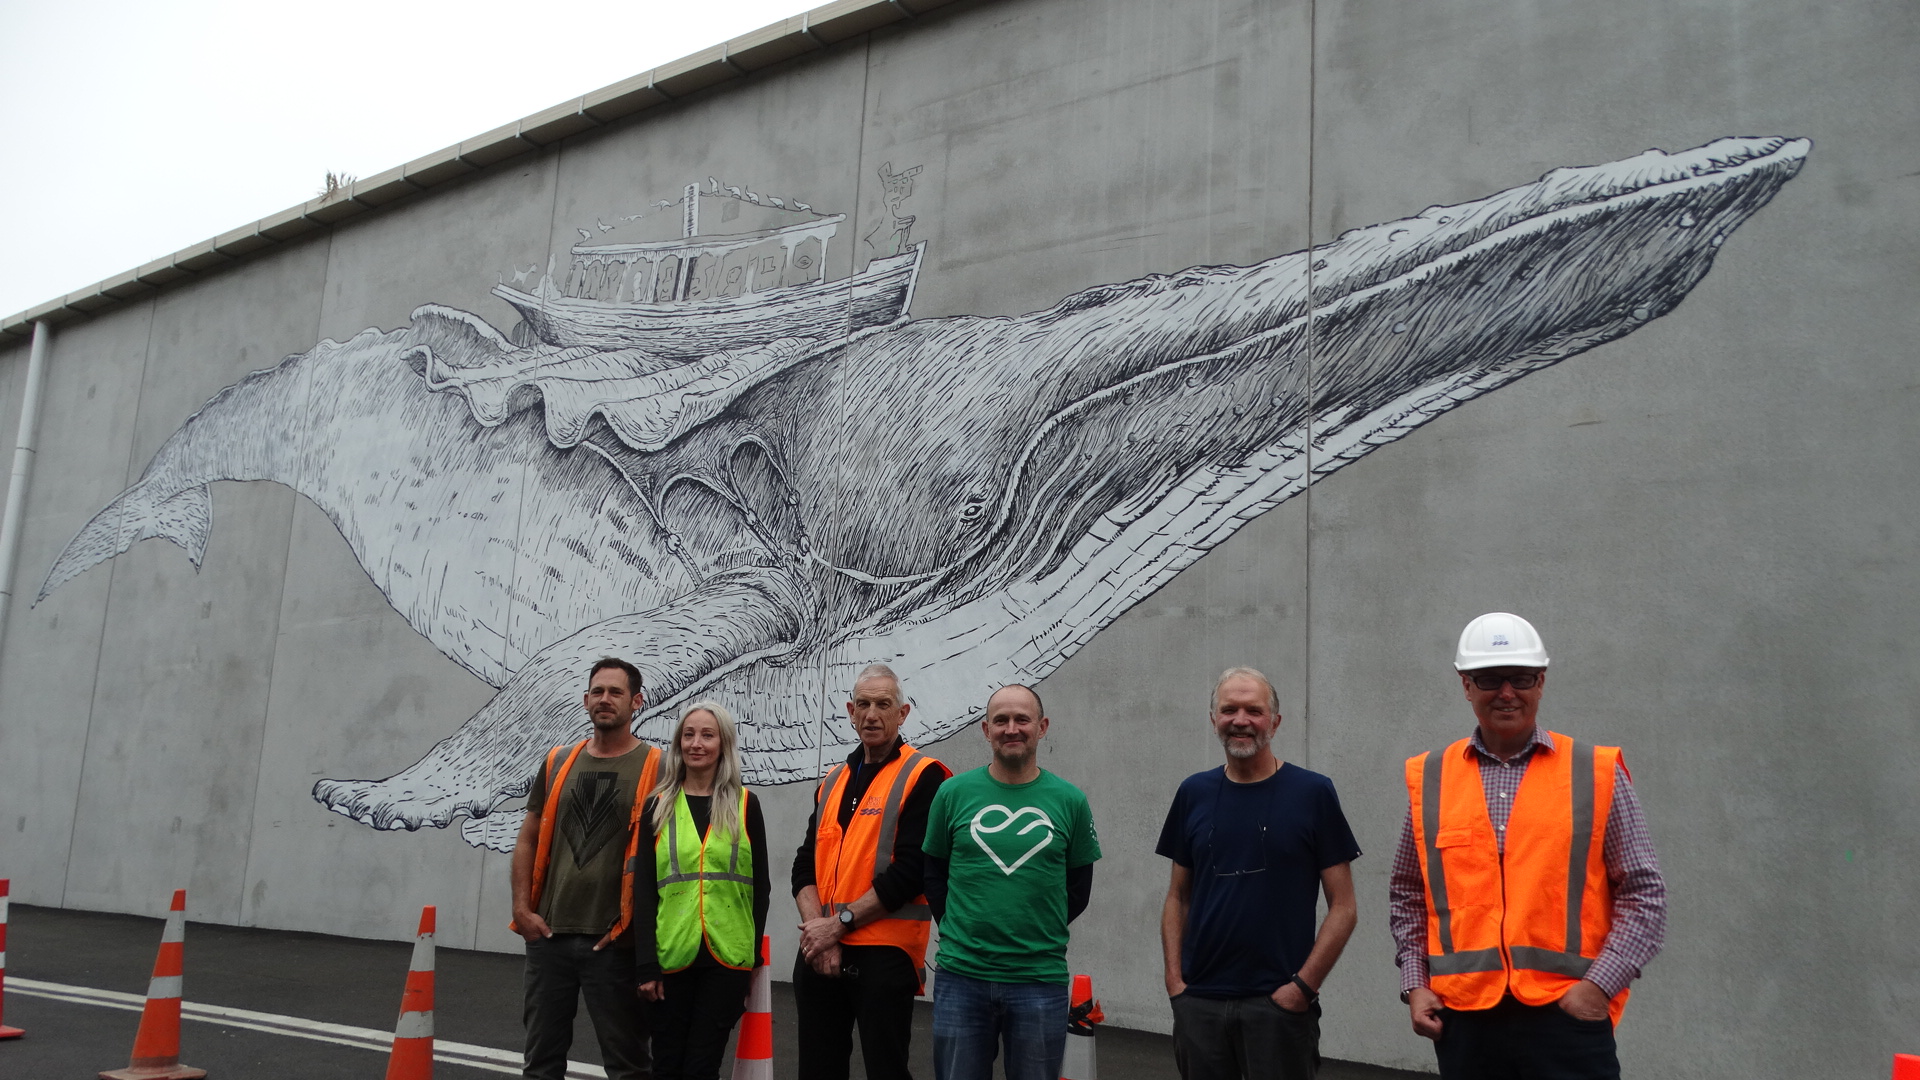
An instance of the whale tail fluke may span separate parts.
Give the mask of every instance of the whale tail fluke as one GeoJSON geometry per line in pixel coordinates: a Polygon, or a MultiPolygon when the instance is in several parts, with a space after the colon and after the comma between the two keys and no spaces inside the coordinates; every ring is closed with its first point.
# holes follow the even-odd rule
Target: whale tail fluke
{"type": "Polygon", "coordinates": [[[129,550],[136,542],[157,537],[168,539],[182,547],[197,570],[201,565],[212,523],[212,505],[209,486],[202,484],[160,495],[151,481],[144,480],[122,494],[92,518],[66,546],[48,574],[36,598],[36,604],[64,584],[94,566],[129,550]]]}

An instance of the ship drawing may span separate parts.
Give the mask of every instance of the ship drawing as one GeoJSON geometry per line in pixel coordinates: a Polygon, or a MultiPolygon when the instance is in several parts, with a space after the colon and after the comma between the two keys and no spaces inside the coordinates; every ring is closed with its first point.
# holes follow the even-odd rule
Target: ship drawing
{"type": "Polygon", "coordinates": [[[516,309],[533,337],[553,347],[644,350],[665,365],[689,363],[724,351],[755,347],[781,338],[844,341],[906,321],[925,244],[923,240],[900,254],[877,258],[851,277],[827,280],[827,247],[846,219],[842,214],[755,232],[699,236],[697,188],[688,187],[682,238],[654,242],[573,246],[571,268],[560,282],[545,276],[532,293],[501,282],[491,291],[516,309]]]}

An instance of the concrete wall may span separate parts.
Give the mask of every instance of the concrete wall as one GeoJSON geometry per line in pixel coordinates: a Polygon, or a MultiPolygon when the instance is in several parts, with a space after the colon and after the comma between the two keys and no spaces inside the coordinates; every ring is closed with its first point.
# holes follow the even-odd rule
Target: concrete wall
{"type": "MultiPolygon", "coordinates": [[[[510,326],[495,277],[566,255],[579,234],[713,176],[850,214],[830,261],[834,278],[865,265],[861,241],[886,215],[878,170],[922,168],[902,209],[927,247],[913,317],[1038,312],[1077,290],[1200,265],[1250,265],[1367,226],[1522,185],[1548,171],[1749,134],[1812,138],[1805,170],[1724,244],[1714,267],[1672,314],[1435,418],[1251,521],[1072,653],[1042,685],[1055,723],[1042,762],[1089,791],[1107,855],[1072,950],[1118,1024],[1167,1028],[1155,929],[1166,867],[1151,851],[1175,784],[1219,758],[1202,721],[1211,676],[1228,664],[1260,665],[1280,683],[1284,756],[1334,778],[1360,842],[1361,926],[1325,992],[1327,1056],[1427,1068],[1431,1051],[1408,1031],[1386,928],[1386,875],[1403,809],[1399,761],[1468,732],[1472,719],[1448,670],[1454,634],[1475,613],[1516,610],[1540,626],[1555,660],[1543,721],[1580,738],[1626,747],[1673,898],[1668,946],[1640,983],[1619,1035],[1629,1072],[1672,1077],[1875,1075],[1893,1051],[1920,1049],[1916,774],[1920,539],[1913,514],[1920,419],[1915,377],[1920,13],[1910,2],[1526,5],[1508,2],[1007,0],[953,7],[515,161],[223,273],[58,330],[0,679],[0,868],[22,902],[152,913],[183,883],[196,919],[403,939],[419,903],[439,904],[443,941],[506,950],[506,857],[443,829],[378,832],[314,802],[316,779],[390,776],[428,752],[496,694],[403,619],[325,514],[291,482],[214,484],[214,531],[198,570],[170,543],[140,543],[28,606],[60,551],[204,401],[253,370],[438,302],[510,326]]],[[[775,850],[798,843],[810,792],[793,783],[766,792],[775,850]]],[[[0,423],[13,432],[27,348],[0,350],[0,423]]],[[[841,447],[856,455],[877,418],[829,393],[841,447]]],[[[931,750],[962,768],[986,760],[980,737],[966,727],[931,750]]],[[[836,708],[839,657],[811,669],[813,715],[836,708]]],[[[917,694],[919,712],[963,718],[971,702],[917,694]]],[[[785,904],[776,904],[776,948],[791,948],[785,904]]]]}

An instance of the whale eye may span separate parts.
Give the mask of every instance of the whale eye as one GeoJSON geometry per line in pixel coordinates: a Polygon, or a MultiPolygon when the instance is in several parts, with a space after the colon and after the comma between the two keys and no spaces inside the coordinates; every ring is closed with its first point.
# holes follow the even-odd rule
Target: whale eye
{"type": "Polygon", "coordinates": [[[968,524],[975,524],[983,518],[987,509],[987,500],[984,494],[975,492],[968,495],[966,500],[958,512],[961,522],[968,524]]]}

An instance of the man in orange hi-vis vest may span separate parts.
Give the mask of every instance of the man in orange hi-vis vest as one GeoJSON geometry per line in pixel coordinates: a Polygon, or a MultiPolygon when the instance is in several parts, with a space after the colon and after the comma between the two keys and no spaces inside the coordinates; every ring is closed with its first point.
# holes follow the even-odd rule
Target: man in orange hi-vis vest
{"type": "Polygon", "coordinates": [[[816,791],[814,812],[791,871],[803,938],[794,970],[799,1080],[845,1080],[849,1076],[852,1030],[858,1025],[866,1074],[872,1080],[911,1080],[908,1063],[914,999],[921,991],[932,922],[923,884],[925,860],[921,849],[934,793],[951,772],[945,765],[907,745],[897,732],[910,711],[894,672],[881,663],[861,671],[846,709],[861,744],[823,777],[816,791]]]}
{"type": "Polygon", "coordinates": [[[513,928],[526,942],[524,1077],[564,1080],[578,1002],[584,996],[609,1080],[646,1080],[653,1075],[647,1020],[640,998],[632,937],[626,933],[632,918],[632,877],[640,835],[651,835],[636,820],[658,774],[661,751],[642,742],[630,730],[634,714],[644,703],[640,673],[629,661],[608,657],[593,665],[583,703],[592,727],[589,738],[549,749],[528,793],[528,808],[511,862],[513,928]]]}
{"type": "Polygon", "coordinates": [[[1536,628],[1518,616],[1496,611],[1473,620],[1460,636],[1455,665],[1478,725],[1470,737],[1406,761],[1409,810],[1390,880],[1390,907],[1405,1000],[1415,1032],[1435,1041],[1440,1075],[1452,1079],[1600,1080],[1620,1077],[1614,1034],[1633,981],[1663,943],[1666,914],[1665,889],[1643,814],[1619,748],[1587,744],[1536,725],[1549,660],[1536,628]]]}

